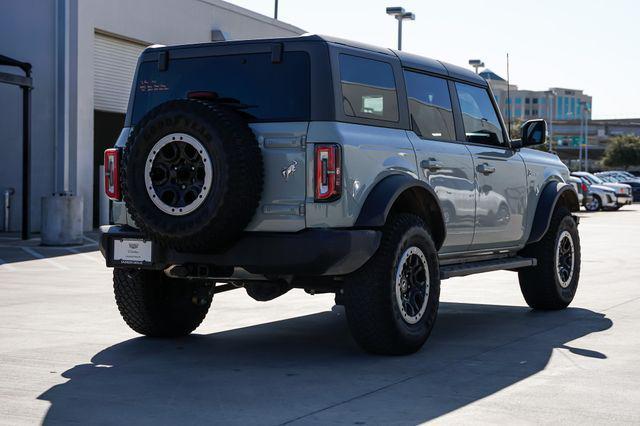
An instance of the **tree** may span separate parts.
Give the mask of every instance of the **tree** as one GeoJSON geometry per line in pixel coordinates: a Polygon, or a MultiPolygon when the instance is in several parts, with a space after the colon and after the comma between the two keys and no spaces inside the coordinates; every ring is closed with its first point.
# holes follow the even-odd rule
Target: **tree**
{"type": "Polygon", "coordinates": [[[603,165],[610,167],[623,167],[626,171],[629,167],[636,166],[640,166],[640,137],[632,135],[625,135],[621,136],[617,136],[611,139],[606,149],[603,159],[603,165]]]}

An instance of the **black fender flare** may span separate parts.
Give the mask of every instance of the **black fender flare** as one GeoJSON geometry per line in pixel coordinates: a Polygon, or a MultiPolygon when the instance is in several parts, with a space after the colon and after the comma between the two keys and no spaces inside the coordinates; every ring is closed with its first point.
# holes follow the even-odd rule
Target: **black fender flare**
{"type": "Polygon", "coordinates": [[[529,237],[527,244],[538,242],[545,234],[549,228],[552,216],[558,202],[564,197],[571,212],[575,212],[580,210],[577,194],[571,184],[555,181],[553,181],[546,184],[541,192],[534,217],[529,237]]]}
{"type": "Polygon", "coordinates": [[[354,226],[360,228],[375,228],[384,226],[390,211],[398,198],[407,191],[414,190],[422,191],[423,196],[419,198],[422,212],[430,217],[432,234],[437,250],[441,247],[446,236],[446,230],[441,205],[434,189],[425,182],[410,176],[402,174],[395,174],[386,177],[376,184],[367,197],[361,209],[354,226]]]}

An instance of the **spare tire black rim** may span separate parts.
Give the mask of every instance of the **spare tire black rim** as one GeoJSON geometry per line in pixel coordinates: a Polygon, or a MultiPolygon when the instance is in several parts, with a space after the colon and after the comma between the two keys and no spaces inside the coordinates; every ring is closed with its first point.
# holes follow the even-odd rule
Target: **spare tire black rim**
{"type": "Polygon", "coordinates": [[[428,262],[422,250],[416,246],[412,246],[405,250],[398,264],[395,279],[395,290],[396,300],[402,316],[405,322],[409,324],[416,324],[423,316],[426,310],[429,297],[430,286],[428,262]]]}
{"type": "Polygon", "coordinates": [[[197,209],[205,200],[211,188],[212,176],[213,171],[210,157],[202,143],[190,135],[183,133],[172,133],[158,140],[148,154],[145,167],[145,185],[149,196],[154,204],[163,212],[173,216],[180,216],[188,214],[197,209]]]}

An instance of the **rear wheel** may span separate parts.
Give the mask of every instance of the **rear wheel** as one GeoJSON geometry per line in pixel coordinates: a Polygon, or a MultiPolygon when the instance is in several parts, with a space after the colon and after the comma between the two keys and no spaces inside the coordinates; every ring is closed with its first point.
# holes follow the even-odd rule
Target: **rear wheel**
{"type": "Polygon", "coordinates": [[[196,280],[184,280],[168,278],[162,271],[155,271],[115,268],[113,277],[116,302],[122,317],[129,327],[140,334],[156,337],[174,337],[188,335],[199,326],[208,312],[212,299],[212,286],[196,280]]]}
{"type": "Polygon", "coordinates": [[[377,253],[359,270],[346,279],[343,300],[350,329],[354,338],[362,348],[373,353],[399,355],[413,353],[422,347],[430,334],[436,319],[439,302],[440,282],[438,261],[435,246],[423,220],[411,214],[401,214],[391,218],[385,227],[382,241],[377,253]]]}
{"type": "Polygon", "coordinates": [[[537,266],[519,270],[519,280],[522,293],[528,305],[535,309],[550,310],[566,308],[574,298],[578,284],[580,272],[581,260],[580,242],[576,222],[566,207],[559,207],[554,213],[549,229],[542,239],[524,250],[526,255],[537,259],[537,266]]]}

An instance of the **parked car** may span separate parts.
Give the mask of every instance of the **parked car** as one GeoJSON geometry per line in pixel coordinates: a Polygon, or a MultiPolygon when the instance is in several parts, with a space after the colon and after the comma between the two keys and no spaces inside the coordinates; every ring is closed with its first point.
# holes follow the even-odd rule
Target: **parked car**
{"type": "Polygon", "coordinates": [[[633,198],[633,201],[636,202],[640,201],[640,178],[637,177],[628,172],[624,171],[609,171],[605,172],[601,172],[594,174],[606,182],[613,183],[622,183],[631,186],[633,198]]]}
{"type": "Polygon", "coordinates": [[[588,185],[583,182],[579,177],[570,176],[570,181],[576,191],[578,195],[578,199],[579,203],[583,206],[588,203],[592,202],[592,196],[589,192],[588,185]]]}
{"type": "Polygon", "coordinates": [[[365,350],[384,354],[409,354],[423,347],[437,319],[441,279],[496,270],[517,270],[521,290],[528,305],[537,310],[564,309],[575,298],[580,272],[580,244],[576,212],[580,207],[566,167],[555,154],[528,148],[546,141],[546,123],[541,118],[523,124],[520,139],[510,140],[488,82],[469,70],[408,53],[313,35],[293,38],[222,42],[145,49],[138,63],[125,123],[115,147],[105,152],[106,191],[111,200],[112,224],[101,228],[100,248],[113,273],[116,303],[125,322],[140,334],[162,337],[190,334],[206,316],[215,293],[241,287],[255,300],[268,301],[298,287],[310,293],[335,293],[336,303],[343,305],[352,335],[365,350]]]}
{"type": "Polygon", "coordinates": [[[606,185],[594,184],[583,175],[579,175],[574,172],[570,176],[578,178],[581,180],[582,184],[587,186],[590,198],[585,200],[583,205],[587,211],[595,212],[603,209],[610,210],[619,209],[617,201],[616,191],[612,188],[606,185]]]}
{"type": "Polygon", "coordinates": [[[614,190],[616,197],[616,206],[611,209],[617,210],[623,206],[628,205],[633,203],[633,199],[631,186],[626,184],[615,182],[608,182],[588,172],[575,172],[571,174],[585,179],[593,185],[600,185],[608,187],[614,190]]]}

